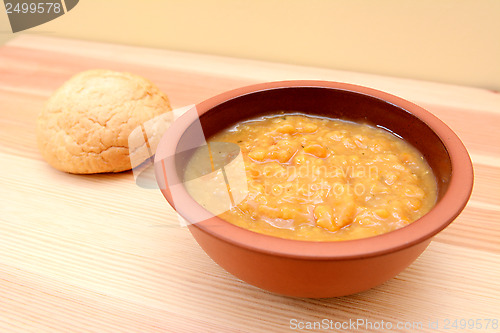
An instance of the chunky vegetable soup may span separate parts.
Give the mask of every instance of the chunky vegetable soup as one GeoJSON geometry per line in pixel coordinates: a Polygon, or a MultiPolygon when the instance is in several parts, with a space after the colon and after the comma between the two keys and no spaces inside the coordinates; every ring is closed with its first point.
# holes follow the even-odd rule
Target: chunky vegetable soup
{"type": "MultiPolygon", "coordinates": [[[[211,137],[208,142],[210,148],[216,142],[229,142],[239,145],[241,152],[240,166],[246,178],[244,192],[236,193],[239,189],[226,187],[224,182],[213,182],[214,179],[227,177],[221,169],[216,170],[213,163],[200,163],[198,151],[193,155],[186,168],[186,178],[194,178],[200,168],[209,167],[213,172],[203,172],[206,182],[185,182],[189,194],[209,210],[219,204],[229,189],[230,195],[241,198],[229,209],[216,211],[220,217],[235,225],[257,232],[283,238],[316,241],[336,241],[368,237],[388,232],[408,225],[428,212],[435,203],[437,195],[436,181],[431,169],[421,154],[411,145],[387,130],[366,124],[295,113],[278,113],[274,115],[261,117],[242,122],[211,137]]],[[[224,150],[210,152],[225,155],[224,150]]]]}

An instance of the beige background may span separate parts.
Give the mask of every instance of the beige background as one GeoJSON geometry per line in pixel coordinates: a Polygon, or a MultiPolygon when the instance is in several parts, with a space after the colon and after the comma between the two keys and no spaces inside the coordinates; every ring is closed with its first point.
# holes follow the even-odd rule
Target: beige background
{"type": "MultiPolygon", "coordinates": [[[[245,1],[227,0],[167,0],[81,0],[77,7],[62,17],[22,33],[31,33],[117,43],[266,60],[435,81],[500,90],[500,0],[262,0],[245,1]]],[[[0,44],[15,36],[11,33],[6,13],[2,8],[0,15],[0,44]]]]}

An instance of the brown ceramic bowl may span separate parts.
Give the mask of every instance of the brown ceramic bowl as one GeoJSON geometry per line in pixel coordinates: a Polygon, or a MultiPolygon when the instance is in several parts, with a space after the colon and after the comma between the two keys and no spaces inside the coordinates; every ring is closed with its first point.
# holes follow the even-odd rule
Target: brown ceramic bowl
{"type": "Polygon", "coordinates": [[[155,173],[163,194],[181,216],[189,222],[202,221],[189,225],[189,229],[199,244],[214,261],[237,277],[255,286],[283,295],[320,298],[353,294],[376,286],[395,276],[414,261],[426,248],[434,236],[454,220],[464,208],[471,193],[473,182],[473,169],[468,153],[459,138],[440,120],[424,109],[410,102],[387,93],[364,87],[341,83],[318,81],[287,81],[258,84],[226,92],[198,104],[197,109],[206,138],[239,121],[280,110],[300,111],[305,113],[372,123],[386,128],[401,136],[419,150],[427,160],[437,178],[438,188],[438,200],[434,208],[422,218],[403,228],[378,236],[355,240],[331,242],[300,241],[278,238],[253,232],[231,224],[211,214],[194,201],[182,186],[182,171],[186,161],[185,157],[177,157],[176,152],[190,136],[190,132],[193,127],[193,118],[180,117],[166,133],[157,149],[155,164],[155,173]],[[173,201],[171,186],[177,183],[173,201]]]}

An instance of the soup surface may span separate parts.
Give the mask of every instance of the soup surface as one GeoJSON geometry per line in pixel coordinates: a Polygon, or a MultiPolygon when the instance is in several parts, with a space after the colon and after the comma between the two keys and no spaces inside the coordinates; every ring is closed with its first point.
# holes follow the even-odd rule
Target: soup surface
{"type": "Polygon", "coordinates": [[[192,197],[210,211],[233,224],[257,232],[289,239],[320,241],[348,240],[373,236],[404,227],[427,213],[435,203],[437,195],[436,181],[432,171],[421,154],[408,143],[386,130],[365,124],[294,113],[278,113],[274,115],[261,117],[242,122],[211,137],[208,143],[210,162],[204,162],[202,149],[197,150],[186,167],[185,179],[197,179],[197,181],[186,181],[185,186],[192,197]],[[219,142],[238,144],[241,151],[225,148],[219,142]],[[231,167],[220,168],[227,162],[231,162],[231,167]],[[227,206],[228,196],[231,204],[227,206]]]}

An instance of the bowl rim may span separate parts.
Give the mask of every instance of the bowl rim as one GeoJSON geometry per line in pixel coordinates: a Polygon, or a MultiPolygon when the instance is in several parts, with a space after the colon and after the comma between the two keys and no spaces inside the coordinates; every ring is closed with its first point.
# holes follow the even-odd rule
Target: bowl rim
{"type": "Polygon", "coordinates": [[[258,233],[232,224],[208,212],[189,195],[183,186],[176,188],[176,203],[183,203],[176,206],[170,192],[159,179],[169,179],[176,183],[181,184],[175,168],[174,159],[164,159],[164,156],[174,156],[179,141],[184,132],[192,124],[192,118],[185,116],[179,117],[160,140],[155,157],[155,174],[162,193],[178,214],[188,221],[203,220],[189,225],[189,228],[197,228],[220,240],[246,249],[289,258],[323,260],[333,260],[362,259],[398,251],[425,241],[445,228],[459,215],[466,205],[472,191],[473,181],[473,169],[469,155],[464,145],[455,133],[443,122],[427,110],[407,100],[382,91],[367,87],[339,82],[312,80],[290,80],[254,84],[224,92],[195,105],[199,116],[223,103],[242,96],[269,90],[302,87],[344,90],[374,97],[394,105],[412,114],[425,124],[437,135],[444,145],[450,158],[452,171],[448,188],[437,204],[424,216],[403,228],[379,235],[360,239],[340,241],[314,241],[285,239],[258,233]]]}

